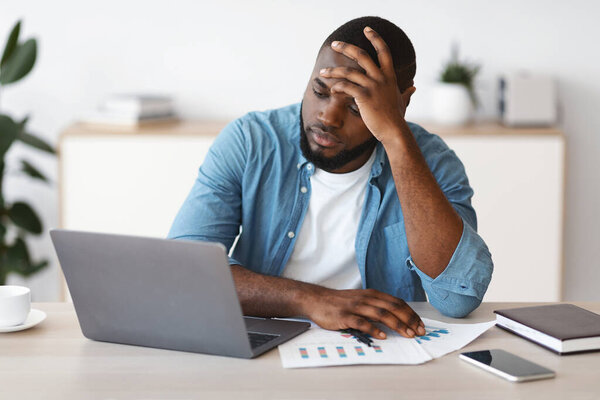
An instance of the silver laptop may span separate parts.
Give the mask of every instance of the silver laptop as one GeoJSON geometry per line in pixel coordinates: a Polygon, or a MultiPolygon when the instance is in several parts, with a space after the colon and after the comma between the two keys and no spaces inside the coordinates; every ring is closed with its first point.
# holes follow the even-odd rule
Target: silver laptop
{"type": "Polygon", "coordinates": [[[83,335],[91,340],[192,352],[247,358],[255,357],[307,330],[311,324],[307,322],[276,320],[243,316],[228,263],[225,247],[218,243],[172,240],[64,230],[51,230],[50,234],[70,291],[83,335]]]}

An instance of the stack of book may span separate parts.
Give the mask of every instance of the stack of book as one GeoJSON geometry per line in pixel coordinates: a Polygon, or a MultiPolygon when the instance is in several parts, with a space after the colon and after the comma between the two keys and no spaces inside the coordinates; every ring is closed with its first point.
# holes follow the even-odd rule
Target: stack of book
{"type": "Polygon", "coordinates": [[[142,124],[171,121],[176,119],[172,98],[165,96],[134,94],[117,94],[109,97],[99,106],[97,110],[86,118],[83,122],[93,124],[105,124],[123,126],[136,127],[142,124]]]}

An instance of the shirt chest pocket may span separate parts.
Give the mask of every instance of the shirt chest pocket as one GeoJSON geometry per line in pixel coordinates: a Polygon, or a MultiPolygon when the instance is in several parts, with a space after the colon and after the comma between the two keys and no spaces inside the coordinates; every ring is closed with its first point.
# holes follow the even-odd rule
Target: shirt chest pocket
{"type": "Polygon", "coordinates": [[[403,221],[399,221],[401,222],[394,223],[383,228],[383,233],[384,239],[388,240],[390,239],[401,238],[405,243],[406,239],[406,235],[403,221]]]}
{"type": "Polygon", "coordinates": [[[400,268],[405,266],[405,262],[409,255],[405,229],[403,220],[384,227],[378,236],[376,245],[378,257],[378,264],[390,268],[400,268]]]}
{"type": "Polygon", "coordinates": [[[424,295],[422,289],[418,283],[418,277],[407,268],[406,261],[410,254],[408,248],[405,229],[403,219],[401,221],[388,225],[379,231],[373,238],[369,254],[374,257],[374,262],[371,266],[370,271],[372,278],[379,283],[379,287],[388,293],[400,298],[408,300],[424,300],[424,295]]]}

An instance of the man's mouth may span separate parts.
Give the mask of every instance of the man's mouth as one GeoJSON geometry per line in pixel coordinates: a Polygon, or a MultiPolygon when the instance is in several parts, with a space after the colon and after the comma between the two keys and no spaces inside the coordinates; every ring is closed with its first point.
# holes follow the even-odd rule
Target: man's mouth
{"type": "Polygon", "coordinates": [[[314,142],[321,147],[325,147],[328,148],[337,146],[340,142],[334,136],[330,134],[314,128],[310,128],[309,131],[314,142]]]}

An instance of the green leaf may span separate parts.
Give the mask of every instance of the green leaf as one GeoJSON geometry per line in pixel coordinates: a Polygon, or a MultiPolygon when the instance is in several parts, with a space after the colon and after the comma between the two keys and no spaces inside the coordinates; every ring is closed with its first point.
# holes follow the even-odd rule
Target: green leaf
{"type": "Polygon", "coordinates": [[[19,236],[15,241],[12,246],[8,247],[4,258],[5,262],[6,270],[25,276],[29,276],[36,273],[44,268],[49,264],[48,260],[43,260],[37,263],[31,263],[30,254],[26,242],[19,236]]]}
{"type": "Polygon", "coordinates": [[[39,218],[32,208],[28,204],[21,202],[17,202],[12,205],[8,212],[9,218],[18,226],[34,234],[42,234],[42,226],[41,222],[39,218]]]}
{"type": "Polygon", "coordinates": [[[35,39],[30,39],[25,42],[17,46],[13,52],[12,56],[7,60],[0,71],[0,83],[5,84],[13,83],[21,79],[29,73],[35,64],[37,53],[37,45],[35,39]]]}
{"type": "Polygon", "coordinates": [[[29,119],[29,115],[26,115],[21,122],[18,123],[19,128],[20,132],[21,132],[25,130],[25,126],[27,123],[29,119]]]}
{"type": "Polygon", "coordinates": [[[0,158],[3,158],[5,153],[6,153],[19,133],[19,127],[11,118],[6,115],[0,115],[0,158]]]}
{"type": "Polygon", "coordinates": [[[47,152],[51,154],[56,154],[54,147],[44,140],[40,138],[29,133],[25,132],[25,126],[29,119],[29,114],[18,124],[19,128],[19,134],[17,135],[17,139],[24,143],[37,149],[43,151],[47,152]]]}
{"type": "Polygon", "coordinates": [[[7,40],[3,54],[3,55],[0,61],[0,67],[4,65],[6,61],[10,58],[13,52],[17,45],[20,32],[21,22],[22,21],[18,21],[13,28],[7,40]]]}
{"type": "Polygon", "coordinates": [[[35,179],[39,179],[45,182],[48,182],[48,179],[35,167],[27,161],[25,160],[21,160],[22,166],[22,170],[31,177],[35,179]]]}
{"type": "Polygon", "coordinates": [[[38,272],[44,268],[49,264],[48,260],[44,260],[36,264],[30,264],[28,268],[22,274],[25,276],[29,276],[34,274],[38,272]]]}
{"type": "Polygon", "coordinates": [[[5,235],[7,231],[6,226],[2,223],[0,221],[0,238],[3,238],[5,235]]]}
{"type": "Polygon", "coordinates": [[[56,154],[55,150],[49,143],[42,139],[38,137],[28,133],[22,131],[17,135],[17,139],[24,143],[37,149],[51,154],[56,154]]]}
{"type": "Polygon", "coordinates": [[[22,238],[18,237],[12,246],[8,247],[6,255],[7,265],[8,269],[12,271],[17,272],[26,271],[30,265],[30,257],[26,242],[22,238]]]}

